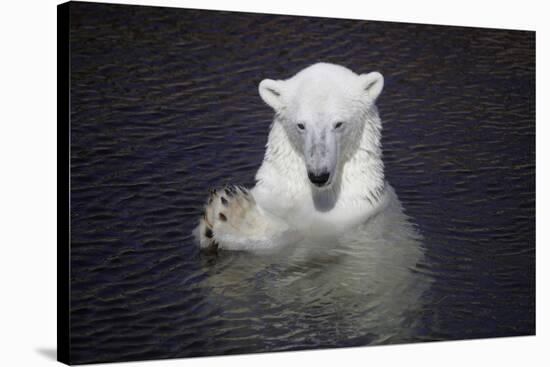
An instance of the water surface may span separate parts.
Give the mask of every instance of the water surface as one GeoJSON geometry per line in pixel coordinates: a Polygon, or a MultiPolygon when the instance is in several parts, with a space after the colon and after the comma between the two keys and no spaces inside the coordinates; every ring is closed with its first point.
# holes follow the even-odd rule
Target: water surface
{"type": "Polygon", "coordinates": [[[535,334],[535,35],[528,32],[175,9],[75,3],[71,4],[71,356],[75,363],[163,358],[477,338],[535,334]],[[273,112],[259,98],[256,87],[263,78],[284,79],[318,60],[341,64],[359,73],[377,70],[385,75],[385,88],[377,102],[384,127],[383,140],[386,175],[403,206],[392,209],[375,231],[366,232],[362,241],[342,240],[342,244],[317,256],[264,256],[225,252],[210,257],[200,253],[191,236],[209,189],[229,183],[251,186],[263,155],[273,112]]]}

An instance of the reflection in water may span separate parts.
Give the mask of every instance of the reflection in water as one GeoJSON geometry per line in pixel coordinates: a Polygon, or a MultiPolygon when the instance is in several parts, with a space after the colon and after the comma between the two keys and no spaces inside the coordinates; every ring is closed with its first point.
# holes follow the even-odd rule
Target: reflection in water
{"type": "Polygon", "coordinates": [[[255,326],[249,330],[258,331],[269,327],[270,333],[262,334],[263,343],[255,346],[268,351],[270,338],[277,338],[284,334],[290,348],[306,342],[311,346],[320,345],[361,345],[366,343],[386,343],[410,341],[418,325],[418,310],[422,309],[423,293],[429,285],[430,279],[417,269],[417,264],[423,260],[423,249],[421,239],[404,213],[400,203],[392,188],[388,187],[388,200],[385,208],[358,230],[342,237],[335,243],[303,242],[282,252],[268,256],[260,256],[247,253],[221,252],[215,264],[205,264],[208,274],[203,283],[210,290],[209,303],[224,305],[235,318],[226,322],[246,319],[255,326]],[[230,305],[239,305],[237,314],[230,305]]]}

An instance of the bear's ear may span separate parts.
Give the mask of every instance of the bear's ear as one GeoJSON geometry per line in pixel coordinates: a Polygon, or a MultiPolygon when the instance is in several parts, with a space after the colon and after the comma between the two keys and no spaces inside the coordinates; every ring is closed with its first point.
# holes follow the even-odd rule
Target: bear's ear
{"type": "Polygon", "coordinates": [[[380,94],[383,88],[384,83],[384,79],[381,73],[377,72],[373,72],[366,74],[362,74],[359,76],[362,90],[368,97],[373,103],[377,98],[380,94]]]}
{"type": "Polygon", "coordinates": [[[283,81],[277,81],[269,79],[265,79],[259,83],[259,93],[264,102],[270,106],[276,111],[280,110],[283,105],[282,95],[283,87],[283,81]]]}

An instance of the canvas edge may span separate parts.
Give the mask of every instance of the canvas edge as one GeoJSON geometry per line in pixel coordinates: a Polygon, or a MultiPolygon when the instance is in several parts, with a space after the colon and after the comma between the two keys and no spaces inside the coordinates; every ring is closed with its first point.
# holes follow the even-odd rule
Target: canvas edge
{"type": "Polygon", "coordinates": [[[67,364],[71,364],[70,351],[70,42],[70,28],[69,24],[70,12],[70,2],[57,5],[57,361],[67,364]]]}

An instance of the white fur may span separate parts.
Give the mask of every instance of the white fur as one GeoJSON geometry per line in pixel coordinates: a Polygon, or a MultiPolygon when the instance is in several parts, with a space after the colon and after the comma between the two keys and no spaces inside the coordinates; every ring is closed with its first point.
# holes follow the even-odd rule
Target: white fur
{"type": "Polygon", "coordinates": [[[320,239],[339,236],[364,223],[387,205],[389,188],[385,183],[380,141],[382,125],[374,103],[383,89],[383,76],[376,72],[359,75],[341,66],[324,63],[319,63],[306,68],[287,80],[263,80],[259,86],[259,92],[263,100],[275,110],[275,117],[270,130],[263,162],[256,175],[257,185],[249,191],[253,198],[252,205],[239,204],[239,195],[217,194],[206,209],[206,215],[197,231],[201,246],[206,247],[214,242],[221,248],[232,249],[263,250],[296,243],[305,239],[320,239]],[[330,178],[326,186],[318,187],[308,179],[308,172],[330,172],[330,178]],[[213,231],[213,238],[206,238],[203,233],[207,226],[213,231]],[[222,213],[225,220],[221,221],[218,213],[222,213]],[[222,195],[226,204],[220,204],[222,195]]]}

